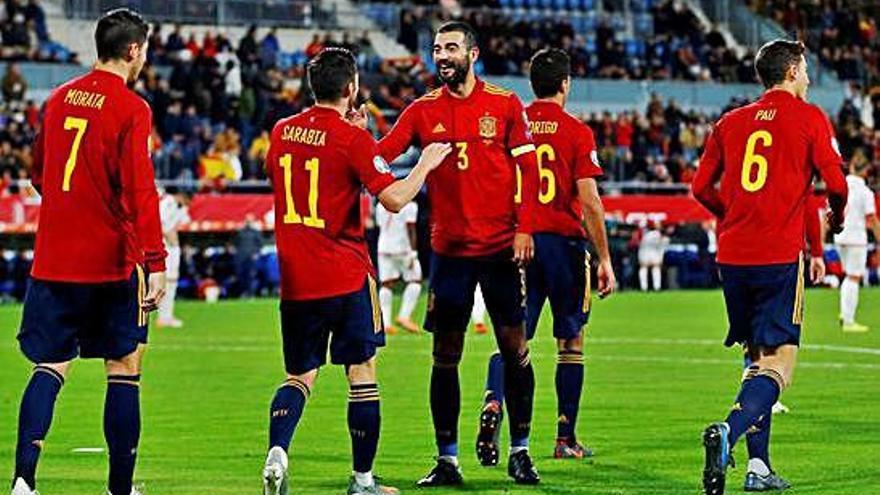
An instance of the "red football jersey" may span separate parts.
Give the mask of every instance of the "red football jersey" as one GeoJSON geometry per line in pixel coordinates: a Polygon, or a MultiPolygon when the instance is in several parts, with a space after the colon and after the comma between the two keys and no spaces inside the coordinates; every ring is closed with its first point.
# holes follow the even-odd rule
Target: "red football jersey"
{"type": "Polygon", "coordinates": [[[600,166],[593,133],[588,126],[568,113],[558,104],[546,101],[535,101],[526,110],[536,150],[539,177],[538,188],[538,200],[533,209],[533,231],[555,233],[567,236],[585,236],[583,225],[583,210],[578,195],[577,180],[601,176],[603,172],[600,166]]]}
{"type": "Polygon", "coordinates": [[[354,292],[362,288],[366,277],[374,272],[365,241],[361,202],[361,192],[364,185],[370,193],[377,195],[394,181],[386,162],[381,158],[375,141],[368,132],[350,124],[334,109],[316,106],[297,115],[278,121],[272,132],[266,162],[267,174],[273,184],[275,212],[275,232],[281,272],[281,298],[287,300],[304,300],[330,297],[354,292]]]}
{"type": "Polygon", "coordinates": [[[86,283],[128,280],[136,263],[142,263],[150,273],[164,271],[166,251],[163,245],[153,167],[149,152],[152,117],[148,104],[127,87],[122,77],[109,72],[94,70],[57,88],[46,101],[41,130],[35,140],[32,182],[42,196],[32,276],[43,280],[86,283]]]}
{"type": "Polygon", "coordinates": [[[523,106],[517,96],[511,92],[479,80],[468,98],[456,98],[445,87],[432,91],[414,102],[403,111],[390,133],[378,142],[381,154],[388,161],[394,160],[412,144],[424,147],[435,142],[448,142],[453,144],[452,151],[441,165],[428,176],[427,183],[431,214],[432,249],[440,254],[456,256],[477,256],[493,254],[511,247],[515,232],[531,232],[529,211],[532,203],[526,200],[520,207],[515,204],[517,189],[517,163],[521,166],[524,197],[528,197],[537,178],[534,151],[523,106]]]}
{"type": "Polygon", "coordinates": [[[790,263],[796,261],[804,246],[805,228],[805,210],[814,171],[818,172],[825,181],[830,194],[846,201],[846,184],[841,169],[842,159],[838,151],[831,124],[820,108],[799,99],[786,91],[774,90],[767,92],[756,102],[728,113],[719,120],[707,141],[693,185],[694,196],[719,218],[718,263],[738,265],[756,265],[790,263]],[[715,190],[715,183],[720,180],[720,190],[715,190]]]}

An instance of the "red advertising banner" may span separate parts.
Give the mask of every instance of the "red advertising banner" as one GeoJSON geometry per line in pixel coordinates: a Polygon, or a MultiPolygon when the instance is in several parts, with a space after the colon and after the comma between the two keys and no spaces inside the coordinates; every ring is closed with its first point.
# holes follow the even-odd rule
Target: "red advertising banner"
{"type": "MultiPolygon", "coordinates": [[[[253,221],[258,228],[272,229],[274,221],[272,196],[268,194],[199,194],[194,197],[190,206],[191,223],[185,226],[183,230],[193,232],[225,232],[239,229],[247,219],[253,221]]],[[[664,223],[677,223],[700,222],[711,219],[712,215],[688,195],[665,196],[657,195],[622,195],[602,197],[608,215],[621,219],[627,223],[640,224],[649,221],[660,221],[664,223]]],[[[38,218],[39,205],[26,203],[17,197],[0,197],[0,233],[35,233],[38,218]]],[[[880,197],[878,197],[878,209],[880,209],[880,197]]]]}

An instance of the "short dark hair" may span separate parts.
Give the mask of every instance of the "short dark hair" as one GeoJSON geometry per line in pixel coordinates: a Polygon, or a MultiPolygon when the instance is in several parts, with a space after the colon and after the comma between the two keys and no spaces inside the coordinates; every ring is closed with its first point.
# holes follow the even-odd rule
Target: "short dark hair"
{"type": "Polygon", "coordinates": [[[804,44],[799,41],[794,41],[779,39],[763,44],[755,57],[755,67],[758,78],[765,88],[770,88],[784,82],[787,72],[792,65],[797,65],[806,51],[804,44]]]}
{"type": "Polygon", "coordinates": [[[96,46],[98,58],[103,61],[124,59],[127,55],[130,44],[135,43],[141,45],[146,42],[149,30],[149,26],[142,16],[132,10],[125,8],[118,8],[105,13],[98,21],[95,33],[96,46]]]}
{"type": "Polygon", "coordinates": [[[349,50],[337,47],[329,47],[324,49],[308,62],[307,71],[309,85],[316,101],[323,102],[337,101],[343,96],[346,86],[354,80],[357,73],[357,66],[355,58],[349,50]]]}
{"type": "Polygon", "coordinates": [[[462,21],[450,21],[443,24],[437,29],[436,34],[444,33],[459,32],[463,34],[467,50],[477,46],[477,33],[470,24],[462,21]]]}
{"type": "Polygon", "coordinates": [[[531,59],[529,73],[532,90],[537,98],[545,98],[554,96],[561,91],[563,82],[570,77],[571,72],[569,55],[563,50],[556,48],[545,48],[535,53],[531,59]]]}

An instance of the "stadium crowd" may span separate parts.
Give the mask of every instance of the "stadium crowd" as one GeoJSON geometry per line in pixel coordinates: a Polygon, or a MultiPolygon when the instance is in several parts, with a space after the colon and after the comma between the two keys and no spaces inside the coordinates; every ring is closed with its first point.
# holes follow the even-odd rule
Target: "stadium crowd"
{"type": "Polygon", "coordinates": [[[659,79],[712,80],[726,82],[755,82],[752,64],[753,54],[749,53],[739,58],[716,30],[705,31],[695,15],[680,2],[664,0],[651,7],[648,25],[636,28],[640,33],[632,39],[623,39],[617,34],[621,27],[616,24],[613,15],[600,16],[597,21],[573,22],[580,17],[545,16],[541,17],[517,17],[500,10],[445,8],[427,9],[420,7],[401,9],[398,41],[413,53],[420,53],[421,43],[441,23],[454,18],[467,20],[481,34],[481,56],[484,73],[491,75],[522,75],[526,73],[528,60],[535,51],[546,46],[564,48],[571,56],[573,74],[579,77],[592,77],[616,79],[659,79]]]}
{"type": "Polygon", "coordinates": [[[78,55],[50,38],[46,22],[46,16],[39,0],[2,0],[0,4],[0,36],[3,40],[0,44],[0,60],[33,61],[67,63],[75,63],[78,55]]]}

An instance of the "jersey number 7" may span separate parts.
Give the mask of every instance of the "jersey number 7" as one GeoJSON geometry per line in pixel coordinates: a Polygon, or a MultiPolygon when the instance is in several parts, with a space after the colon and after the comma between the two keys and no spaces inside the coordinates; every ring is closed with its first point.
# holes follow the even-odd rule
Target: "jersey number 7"
{"type": "Polygon", "coordinates": [[[76,134],[73,140],[70,153],[65,164],[63,181],[62,186],[62,191],[66,192],[70,192],[70,184],[72,175],[76,166],[78,153],[83,137],[89,123],[86,119],[71,117],[66,117],[63,124],[64,130],[76,130],[76,134]]]}
{"type": "Polygon", "coordinates": [[[309,186],[308,199],[309,215],[303,218],[297,213],[293,196],[292,188],[293,164],[293,158],[292,154],[284,154],[279,161],[279,166],[283,167],[284,179],[284,188],[286,204],[286,211],[283,217],[284,224],[302,224],[308,227],[320,229],[325,229],[325,221],[319,217],[317,210],[318,203],[319,162],[319,158],[312,158],[305,161],[304,166],[309,173],[309,186]]]}

